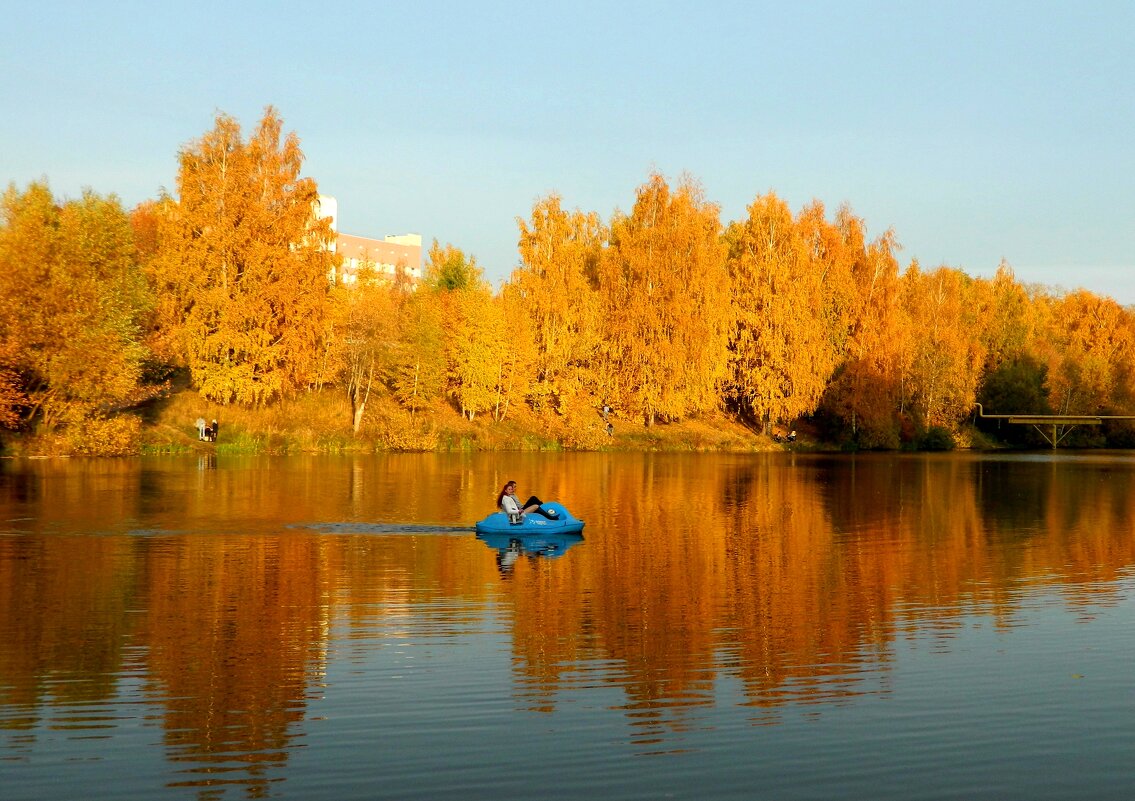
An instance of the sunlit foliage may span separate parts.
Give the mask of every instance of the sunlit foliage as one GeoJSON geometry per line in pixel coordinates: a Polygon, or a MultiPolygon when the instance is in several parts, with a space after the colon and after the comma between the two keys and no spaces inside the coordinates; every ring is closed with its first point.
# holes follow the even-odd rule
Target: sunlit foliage
{"type": "Polygon", "coordinates": [[[448,244],[442,248],[435,239],[429,251],[423,291],[430,293],[440,309],[443,322],[442,342],[445,356],[446,393],[470,422],[480,413],[492,410],[499,414],[503,383],[516,379],[508,373],[513,368],[509,346],[509,336],[500,302],[493,294],[474,258],[466,256],[460,249],[448,244]]]}
{"type": "Polygon", "coordinates": [[[1070,294],[1054,302],[1043,353],[1047,366],[1047,387],[1050,405],[1061,413],[1097,413],[1130,403],[1132,392],[1131,382],[1135,365],[1131,316],[1112,300],[1081,290],[1070,294]]]}
{"type": "Polygon", "coordinates": [[[610,243],[600,262],[599,283],[605,331],[599,382],[612,406],[650,426],[659,419],[676,419],[715,408],[720,404],[719,381],[725,377],[729,310],[725,253],[718,207],[705,200],[700,186],[687,178],[673,192],[660,174],[654,174],[640,187],[630,215],[617,215],[611,225],[610,243]]]}
{"type": "Polygon", "coordinates": [[[446,369],[442,311],[434,296],[420,291],[407,299],[401,310],[399,347],[395,355],[391,379],[394,395],[413,417],[422,408],[432,404],[444,395],[446,384],[446,369]]]}
{"type": "Polygon", "coordinates": [[[327,247],[331,234],[328,222],[314,217],[317,188],[313,179],[299,177],[303,157],[296,134],[283,135],[280,116],[270,106],[251,137],[245,140],[235,119],[219,114],[214,128],[180,152],[176,197],[163,198],[160,231],[160,252],[149,268],[150,279],[162,299],[159,339],[173,339],[201,395],[220,403],[262,404],[310,384],[322,352],[319,336],[326,313],[332,257],[327,247]]]}
{"type": "Polygon", "coordinates": [[[330,338],[330,352],[339,383],[345,387],[351,406],[353,432],[358,433],[372,390],[378,389],[394,368],[398,346],[396,325],[398,312],[396,290],[387,283],[378,281],[372,269],[363,268],[356,286],[346,287],[339,285],[333,287],[330,306],[333,323],[330,338]]]}
{"type": "Polygon", "coordinates": [[[845,358],[827,389],[823,406],[839,425],[836,438],[859,447],[898,447],[899,420],[903,413],[902,379],[910,360],[910,321],[902,302],[899,264],[895,255],[898,245],[892,232],[888,231],[869,245],[865,240],[865,228],[862,220],[844,208],[836,220],[846,250],[853,255],[851,266],[852,294],[845,358]]]}
{"type": "Polygon", "coordinates": [[[743,218],[723,225],[718,208],[690,176],[671,184],[656,172],[635,190],[630,212],[569,211],[555,192],[535,200],[528,218],[518,218],[518,262],[508,281],[494,291],[472,253],[433,240],[421,282],[364,268],[353,285],[338,284],[329,220],[316,218],[317,183],[300,175],[303,159],[298,140],[271,106],[247,139],[234,119],[220,113],[213,128],[178,153],[176,190],[124,212],[114,196],[57,201],[42,182],[4,193],[0,234],[0,426],[48,434],[70,452],[130,452],[139,421],[118,414],[154,395],[161,380],[176,373],[210,402],[258,408],[302,391],[339,393],[337,414],[356,436],[385,427],[376,440],[409,448],[435,441],[434,416],[460,413],[463,426],[526,422],[568,447],[596,448],[609,441],[608,422],[641,426],[724,412],[769,435],[808,423],[822,436],[851,448],[898,448],[962,433],[978,400],[990,411],[1127,415],[1135,412],[1135,321],[1130,308],[1083,290],[1066,293],[1020,284],[1006,262],[988,279],[955,268],[900,265],[895,231],[869,239],[866,222],[845,205],[830,220],[817,200],[795,212],[773,192],[754,197],[743,218]]]}
{"type": "Polygon", "coordinates": [[[538,408],[548,405],[562,415],[580,395],[594,395],[594,368],[603,329],[597,287],[597,271],[607,233],[597,214],[563,210],[559,196],[551,194],[534,204],[530,221],[518,219],[521,266],[513,273],[510,285],[530,321],[535,354],[531,366],[533,404],[538,408]]]}
{"type": "MultiPolygon", "coordinates": [[[[42,434],[67,430],[70,444],[80,450],[97,449],[98,431],[110,432],[101,421],[142,400],[145,394],[140,382],[146,350],[141,343],[140,320],[150,300],[137,265],[131,225],[116,197],[103,198],[88,190],[78,199],[58,203],[45,183],[32,183],[24,192],[10,186],[0,204],[0,422],[12,426],[19,409],[27,422],[37,423],[42,434]]],[[[114,451],[131,450],[131,433],[114,444],[114,451]]],[[[132,428],[115,423],[110,428],[117,432],[132,428]]]]}
{"type": "Polygon", "coordinates": [[[980,320],[974,302],[974,281],[960,271],[943,267],[926,274],[914,267],[905,276],[906,305],[913,328],[919,335],[912,340],[911,358],[904,383],[905,394],[926,428],[936,425],[951,425],[973,409],[981,368],[986,360],[979,329],[980,320]]]}
{"type": "Polygon", "coordinates": [[[758,198],[749,206],[747,220],[730,225],[726,233],[732,307],[729,378],[726,398],[742,414],[754,420],[785,421],[814,412],[845,349],[850,298],[851,264],[839,231],[824,220],[823,206],[814,203],[795,221],[787,204],[772,193],[758,198]]]}

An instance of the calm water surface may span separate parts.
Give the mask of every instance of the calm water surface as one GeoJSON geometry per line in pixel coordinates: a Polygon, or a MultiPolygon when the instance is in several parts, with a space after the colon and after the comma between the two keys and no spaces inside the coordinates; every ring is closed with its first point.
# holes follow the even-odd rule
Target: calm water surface
{"type": "Polygon", "coordinates": [[[0,462],[0,796],[4,801],[119,798],[468,799],[1131,799],[1135,794],[1135,458],[1131,454],[833,457],[790,455],[515,454],[0,462]],[[520,481],[519,492],[561,501],[587,524],[583,538],[516,543],[479,540],[471,530],[507,478],[520,481]]]}

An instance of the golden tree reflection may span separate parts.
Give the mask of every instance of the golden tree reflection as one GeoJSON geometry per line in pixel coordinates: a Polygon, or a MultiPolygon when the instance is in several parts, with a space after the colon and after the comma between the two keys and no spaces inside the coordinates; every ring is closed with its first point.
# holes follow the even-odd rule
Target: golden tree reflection
{"type": "Polygon", "coordinates": [[[680,748],[684,733],[710,725],[707,708],[733,702],[750,708],[753,723],[775,722],[788,705],[830,705],[885,691],[897,642],[925,637],[946,647],[975,614],[1006,628],[1017,625],[1028,594],[1043,589],[1083,618],[1118,601],[1121,582],[1135,563],[1135,463],[1123,457],[1069,458],[665,456],[626,454],[514,463],[506,471],[488,457],[469,460],[435,457],[205,466],[200,470],[140,463],[46,464],[0,474],[0,638],[0,725],[18,749],[44,719],[54,727],[95,727],[119,693],[123,675],[140,677],[179,783],[209,794],[230,785],[253,797],[267,794],[305,732],[312,704],[329,690],[328,667],[336,658],[359,662],[400,640],[423,636],[457,642],[491,617],[509,632],[515,704],[524,713],[555,714],[566,697],[600,697],[626,721],[628,740],[641,751],[680,748]],[[504,478],[538,475],[542,497],[562,499],[587,523],[585,541],[554,559],[521,554],[502,580],[494,551],[456,528],[484,514],[504,478]],[[441,527],[432,533],[412,529],[423,523],[441,527]]]}

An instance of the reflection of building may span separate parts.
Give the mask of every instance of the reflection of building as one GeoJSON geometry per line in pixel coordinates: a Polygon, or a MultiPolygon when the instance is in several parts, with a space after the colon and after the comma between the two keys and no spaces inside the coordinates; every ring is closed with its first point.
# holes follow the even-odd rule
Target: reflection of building
{"type": "MultiPolygon", "coordinates": [[[[404,234],[377,239],[340,233],[338,227],[336,198],[320,195],[317,215],[330,217],[332,230],[335,235],[331,250],[341,256],[341,264],[337,269],[337,280],[347,285],[356,283],[360,272],[365,267],[370,267],[380,276],[395,277],[401,269],[412,283],[416,284],[422,278],[422,240],[420,234],[404,234]]],[[[336,274],[332,274],[331,280],[336,281],[336,274]]]]}

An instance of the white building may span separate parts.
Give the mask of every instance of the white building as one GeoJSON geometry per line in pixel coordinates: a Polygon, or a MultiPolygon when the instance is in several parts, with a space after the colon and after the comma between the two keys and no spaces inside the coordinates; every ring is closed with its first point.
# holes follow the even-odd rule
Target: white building
{"type": "Polygon", "coordinates": [[[320,195],[316,212],[317,216],[330,218],[331,227],[335,235],[331,249],[342,258],[336,274],[330,276],[332,281],[349,285],[357,282],[359,274],[364,267],[369,267],[379,274],[394,278],[401,270],[414,285],[422,279],[422,239],[420,234],[393,235],[378,239],[340,233],[338,226],[337,202],[334,197],[320,195]]]}

